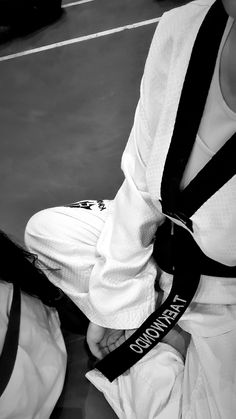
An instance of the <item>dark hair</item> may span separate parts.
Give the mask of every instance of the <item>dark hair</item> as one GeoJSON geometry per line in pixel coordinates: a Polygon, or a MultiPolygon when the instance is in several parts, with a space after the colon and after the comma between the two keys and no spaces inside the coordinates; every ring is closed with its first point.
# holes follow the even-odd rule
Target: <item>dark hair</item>
{"type": "Polygon", "coordinates": [[[3,281],[11,283],[17,283],[22,291],[28,294],[40,298],[46,305],[52,305],[52,301],[56,298],[59,289],[53,285],[48,279],[44,272],[37,266],[37,256],[31,253],[11,239],[7,234],[0,230],[0,277],[3,281]]]}
{"type": "Polygon", "coordinates": [[[46,305],[56,308],[59,316],[62,328],[73,333],[86,334],[87,328],[89,322],[87,318],[72,300],[61,290],[50,282],[45,274],[37,264],[37,256],[29,252],[24,248],[9,238],[9,236],[0,230],[0,280],[10,283],[17,283],[22,291],[32,296],[37,297],[46,305]]]}

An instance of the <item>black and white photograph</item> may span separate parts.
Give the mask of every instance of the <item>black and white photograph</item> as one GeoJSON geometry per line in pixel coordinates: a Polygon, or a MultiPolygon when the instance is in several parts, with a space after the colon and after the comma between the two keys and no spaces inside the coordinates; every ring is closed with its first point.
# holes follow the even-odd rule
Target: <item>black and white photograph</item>
{"type": "Polygon", "coordinates": [[[236,419],[236,0],[0,0],[0,419],[236,419]]]}

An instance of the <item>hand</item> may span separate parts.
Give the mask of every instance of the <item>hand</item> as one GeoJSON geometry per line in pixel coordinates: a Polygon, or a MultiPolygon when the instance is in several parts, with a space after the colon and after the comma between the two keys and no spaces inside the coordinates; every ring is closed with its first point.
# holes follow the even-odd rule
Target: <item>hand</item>
{"type": "Polygon", "coordinates": [[[187,351],[190,342],[191,336],[190,334],[185,331],[177,324],[170,330],[170,331],[162,340],[162,342],[170,345],[176,349],[183,357],[185,360],[187,351]]]}
{"type": "Polygon", "coordinates": [[[90,322],[87,333],[87,342],[91,352],[96,358],[101,359],[105,357],[109,353],[120,346],[135,330],[121,330],[105,328],[94,323],[90,322]]]}

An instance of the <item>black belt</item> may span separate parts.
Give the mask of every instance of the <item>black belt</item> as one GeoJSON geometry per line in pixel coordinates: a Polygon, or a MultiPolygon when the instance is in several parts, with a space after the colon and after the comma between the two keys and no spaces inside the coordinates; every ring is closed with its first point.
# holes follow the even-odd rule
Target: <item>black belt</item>
{"type": "Polygon", "coordinates": [[[220,149],[182,192],[179,187],[190,153],[196,137],[203,112],[222,36],[224,32],[228,17],[220,0],[216,0],[209,10],[199,30],[193,48],[182,91],[170,146],[167,156],[163,173],[161,189],[161,196],[162,212],[168,216],[180,220],[190,231],[175,225],[174,232],[168,219],[158,230],[154,250],[154,255],[160,267],[165,271],[173,274],[173,281],[171,291],[164,303],[153,313],[146,320],[127,341],[96,364],[96,368],[112,381],[138,361],[166,335],[182,316],[195,294],[202,274],[223,277],[236,277],[236,267],[230,267],[217,262],[205,256],[194,240],[190,232],[193,228],[191,217],[197,210],[235,174],[236,134],[220,149]],[[199,62],[204,62],[204,66],[199,67],[199,62]]]}
{"type": "Polygon", "coordinates": [[[223,277],[236,277],[236,267],[231,267],[218,263],[204,255],[190,234],[186,229],[175,225],[173,231],[173,225],[168,219],[159,229],[153,255],[157,258],[157,262],[162,269],[169,273],[173,274],[173,282],[171,290],[165,302],[153,313],[148,318],[135,332],[135,333],[118,348],[96,364],[96,368],[112,381],[128,369],[137,362],[157,344],[161,341],[166,334],[171,330],[181,317],[191,302],[198,287],[201,274],[223,277]]]}
{"type": "Polygon", "coordinates": [[[236,266],[230,266],[222,264],[206,256],[194,240],[189,232],[185,229],[167,219],[158,229],[157,239],[154,245],[153,255],[159,267],[164,271],[170,274],[174,274],[176,265],[182,262],[185,270],[191,271],[196,268],[200,274],[205,275],[219,277],[236,277],[236,266]]]}
{"type": "Polygon", "coordinates": [[[0,359],[0,397],[4,392],[9,382],[13,372],[16,360],[17,355],[19,338],[20,328],[21,302],[21,295],[20,290],[18,286],[14,284],[13,287],[13,294],[7,329],[0,359]]]}

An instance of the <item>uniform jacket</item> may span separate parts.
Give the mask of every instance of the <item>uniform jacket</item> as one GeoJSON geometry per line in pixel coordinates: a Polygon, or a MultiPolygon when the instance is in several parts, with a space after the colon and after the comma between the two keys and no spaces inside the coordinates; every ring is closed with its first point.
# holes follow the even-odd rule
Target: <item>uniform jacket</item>
{"type": "MultiPolygon", "coordinates": [[[[170,144],[184,80],[193,46],[200,26],[214,1],[210,0],[197,0],[164,14],[155,32],[148,55],[140,88],[140,97],[136,110],[132,130],[122,157],[121,165],[125,178],[113,202],[106,222],[97,245],[98,258],[91,275],[88,301],[84,310],[89,318],[96,323],[107,327],[122,328],[136,328],[154,310],[155,304],[154,283],[157,271],[152,255],[154,238],[158,227],[165,219],[160,201],[161,197],[161,182],[166,158],[170,144]]],[[[230,266],[236,265],[236,214],[234,209],[236,201],[236,180],[235,175],[195,212],[191,218],[193,225],[193,237],[206,255],[217,261],[230,266]]],[[[212,288],[212,277],[202,277],[196,301],[208,303],[233,304],[236,300],[236,294],[234,290],[234,280],[217,279],[212,288]]]]}

